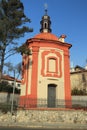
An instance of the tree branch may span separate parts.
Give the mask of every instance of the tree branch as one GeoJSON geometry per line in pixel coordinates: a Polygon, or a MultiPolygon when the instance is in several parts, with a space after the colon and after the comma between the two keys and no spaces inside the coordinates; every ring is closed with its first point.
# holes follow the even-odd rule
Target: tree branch
{"type": "Polygon", "coordinates": [[[18,52],[13,52],[15,53],[10,54],[6,57],[3,59],[5,60],[11,56],[17,53],[18,52]]]}

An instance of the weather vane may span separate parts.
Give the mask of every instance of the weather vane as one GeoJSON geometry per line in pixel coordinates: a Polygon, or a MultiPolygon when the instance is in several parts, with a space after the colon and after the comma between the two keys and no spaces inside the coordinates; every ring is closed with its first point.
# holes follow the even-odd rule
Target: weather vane
{"type": "Polygon", "coordinates": [[[45,14],[47,14],[47,10],[48,6],[46,2],[44,5],[45,10],[45,14]]]}

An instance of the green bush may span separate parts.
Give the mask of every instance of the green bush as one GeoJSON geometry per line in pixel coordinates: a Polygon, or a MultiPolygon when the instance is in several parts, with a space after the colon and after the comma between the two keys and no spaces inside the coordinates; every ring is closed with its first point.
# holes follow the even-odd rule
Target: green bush
{"type": "MultiPolygon", "coordinates": [[[[5,112],[3,113],[11,112],[11,102],[9,103],[0,103],[0,111],[5,112]]],[[[17,104],[16,106],[15,101],[13,105],[13,110],[16,111],[17,109],[17,104]]]]}
{"type": "Polygon", "coordinates": [[[11,111],[11,104],[4,103],[0,103],[0,110],[5,113],[8,113],[6,112],[11,111]]]}
{"type": "Polygon", "coordinates": [[[86,91],[85,90],[77,89],[79,88],[75,88],[71,91],[71,95],[87,95],[86,91]]]}
{"type": "MultiPolygon", "coordinates": [[[[12,93],[13,91],[13,86],[6,81],[2,81],[1,83],[0,81],[0,92],[5,92],[12,93]]],[[[15,87],[15,92],[16,94],[20,94],[20,90],[16,88],[15,87]]]]}

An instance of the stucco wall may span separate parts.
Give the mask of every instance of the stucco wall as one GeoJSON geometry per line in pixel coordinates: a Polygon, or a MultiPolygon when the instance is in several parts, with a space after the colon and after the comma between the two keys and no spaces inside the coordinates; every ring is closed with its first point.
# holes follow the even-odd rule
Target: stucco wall
{"type": "MultiPolygon", "coordinates": [[[[63,54],[63,50],[53,48],[41,47],[39,51],[39,56],[38,60],[39,58],[38,62],[39,60],[38,65],[38,83],[37,87],[38,85],[37,92],[38,98],[42,98],[45,99],[43,98],[47,99],[48,93],[48,84],[54,84],[58,85],[56,87],[56,99],[65,99],[64,88],[64,71],[63,73],[64,67],[64,61],[63,54]],[[57,52],[60,53],[60,54],[62,58],[62,62],[61,60],[62,64],[61,62],[62,66],[62,69],[61,67],[62,71],[62,76],[60,78],[56,77],[44,76],[41,74],[42,66],[42,59],[43,61],[42,57],[42,53],[46,51],[49,51],[49,54],[45,56],[45,65],[46,63],[45,67],[47,67],[47,57],[52,56],[56,57],[58,58],[56,54],[57,52]],[[51,50],[53,49],[55,50],[53,54],[53,51],[52,54],[50,50],[51,50]]],[[[47,68],[44,68],[44,72],[46,75],[47,69],[47,68]]],[[[52,63],[50,67],[52,66],[53,67],[52,63]]],[[[60,71],[61,70],[57,71],[60,72],[60,71]]]]}
{"type": "Polygon", "coordinates": [[[72,72],[70,75],[71,85],[71,89],[75,88],[82,89],[86,89],[87,91],[87,72],[72,72]]]}

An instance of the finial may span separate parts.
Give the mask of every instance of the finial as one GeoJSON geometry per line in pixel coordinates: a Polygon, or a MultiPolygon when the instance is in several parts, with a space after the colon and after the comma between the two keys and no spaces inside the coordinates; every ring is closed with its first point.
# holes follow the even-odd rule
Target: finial
{"type": "Polygon", "coordinates": [[[48,6],[46,2],[44,5],[45,11],[45,15],[47,15],[47,8],[48,6]]]}
{"type": "Polygon", "coordinates": [[[45,9],[46,11],[48,6],[47,3],[44,4],[45,9]]]}

